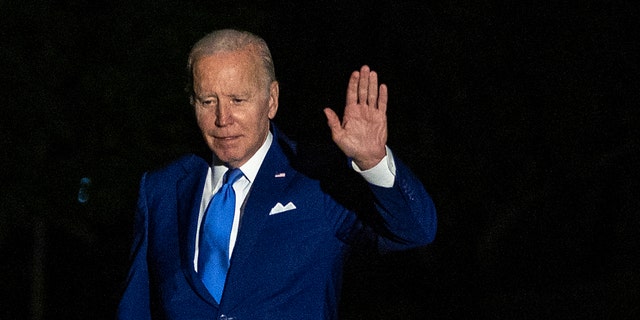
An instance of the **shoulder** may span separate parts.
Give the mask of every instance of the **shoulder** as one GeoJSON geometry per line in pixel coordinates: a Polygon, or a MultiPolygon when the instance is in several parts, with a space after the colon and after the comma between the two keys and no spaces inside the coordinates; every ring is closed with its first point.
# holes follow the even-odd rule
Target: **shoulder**
{"type": "Polygon", "coordinates": [[[148,184],[155,185],[164,184],[170,181],[175,181],[180,179],[186,175],[200,173],[208,167],[208,162],[201,156],[194,154],[186,154],[177,159],[146,172],[144,178],[148,184]]]}

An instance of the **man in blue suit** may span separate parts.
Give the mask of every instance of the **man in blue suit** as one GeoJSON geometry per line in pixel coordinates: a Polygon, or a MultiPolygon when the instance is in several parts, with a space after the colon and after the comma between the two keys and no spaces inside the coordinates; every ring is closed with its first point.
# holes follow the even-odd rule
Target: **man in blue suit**
{"type": "MultiPolygon", "coordinates": [[[[212,32],[194,45],[188,60],[191,89],[191,100],[199,127],[212,154],[211,158],[188,155],[160,170],[142,176],[135,222],[135,237],[132,249],[132,263],[118,311],[118,319],[338,319],[338,302],[344,256],[354,248],[374,247],[381,252],[407,249],[425,245],[433,241],[436,230],[435,206],[421,183],[387,146],[387,86],[378,84],[377,74],[366,66],[352,73],[348,85],[345,111],[342,120],[329,108],[325,112],[334,142],[349,160],[342,163],[364,186],[371,200],[364,204],[352,201],[349,194],[334,192],[341,178],[333,171],[314,177],[303,170],[305,162],[299,160],[300,149],[286,138],[272,123],[278,109],[279,86],[276,80],[271,54],[264,40],[248,32],[227,29],[212,32]],[[217,192],[230,185],[226,192],[232,192],[229,227],[221,240],[207,240],[212,231],[204,221],[223,214],[207,208],[217,192]],[[213,267],[225,265],[218,291],[207,284],[212,280],[206,271],[212,264],[208,252],[211,242],[223,249],[223,259],[213,267]],[[226,171],[240,168],[239,178],[227,185],[226,171]],[[366,208],[373,208],[373,217],[366,208]]],[[[306,167],[319,166],[322,161],[313,159],[306,167]]]]}

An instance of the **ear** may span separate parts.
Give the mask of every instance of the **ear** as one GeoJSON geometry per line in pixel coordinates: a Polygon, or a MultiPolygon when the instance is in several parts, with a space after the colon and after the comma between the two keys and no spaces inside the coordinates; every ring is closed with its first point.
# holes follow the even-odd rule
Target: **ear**
{"type": "Polygon", "coordinates": [[[268,113],[269,119],[273,119],[275,116],[277,112],[278,108],[279,88],[279,84],[277,81],[273,81],[270,86],[269,95],[269,111],[268,113]]]}

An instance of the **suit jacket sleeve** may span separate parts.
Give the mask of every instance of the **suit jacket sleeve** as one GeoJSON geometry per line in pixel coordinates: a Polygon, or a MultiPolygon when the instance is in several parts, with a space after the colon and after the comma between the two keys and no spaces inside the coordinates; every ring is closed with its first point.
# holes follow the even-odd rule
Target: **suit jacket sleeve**
{"type": "Polygon", "coordinates": [[[431,243],[435,238],[437,226],[437,217],[434,203],[421,182],[401,160],[394,157],[396,168],[396,177],[393,187],[386,188],[373,185],[369,185],[375,199],[375,207],[382,219],[385,229],[390,232],[378,237],[378,249],[382,252],[409,249],[431,243]]]}
{"type": "Polygon", "coordinates": [[[117,315],[117,319],[151,319],[150,308],[150,300],[149,277],[147,261],[148,234],[148,212],[145,189],[146,173],[141,180],[141,184],[134,224],[134,239],[131,251],[131,266],[128,274],[125,291],[119,305],[117,315]]]}

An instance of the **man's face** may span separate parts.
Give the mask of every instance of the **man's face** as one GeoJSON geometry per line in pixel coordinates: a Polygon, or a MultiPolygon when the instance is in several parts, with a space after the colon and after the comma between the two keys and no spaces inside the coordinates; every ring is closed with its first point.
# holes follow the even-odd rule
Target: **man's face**
{"type": "Polygon", "coordinates": [[[279,90],[277,81],[269,84],[262,78],[257,58],[250,49],[244,49],[240,51],[218,53],[198,59],[193,66],[193,83],[194,93],[193,100],[197,121],[206,142],[218,158],[232,167],[239,167],[248,161],[262,145],[265,140],[269,130],[269,120],[274,118],[278,107],[278,96],[279,90]]]}

